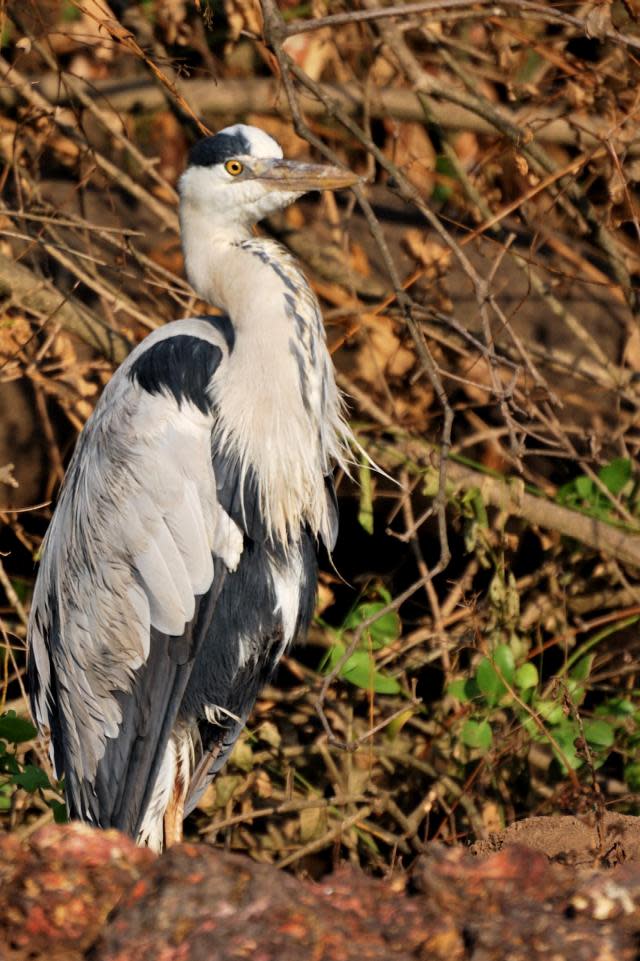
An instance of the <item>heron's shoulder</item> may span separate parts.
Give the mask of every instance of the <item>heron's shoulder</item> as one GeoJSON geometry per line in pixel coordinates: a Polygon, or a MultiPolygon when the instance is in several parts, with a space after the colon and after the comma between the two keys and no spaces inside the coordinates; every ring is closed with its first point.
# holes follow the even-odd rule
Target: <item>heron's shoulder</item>
{"type": "Polygon", "coordinates": [[[152,395],[170,395],[180,406],[184,400],[193,403],[204,415],[211,412],[209,392],[212,379],[221,364],[233,349],[235,341],[234,329],[228,316],[200,316],[171,322],[148,335],[131,354],[114,377],[113,392],[132,386],[152,395]]]}
{"type": "MultiPolygon", "coordinates": [[[[222,348],[224,352],[230,352],[233,348],[235,341],[235,334],[233,326],[228,316],[224,315],[200,315],[170,322],[148,334],[132,352],[123,367],[127,368],[133,365],[139,356],[155,348],[160,344],[172,341],[176,338],[191,338],[196,341],[201,340],[218,347],[222,348]]],[[[197,349],[195,344],[191,344],[193,348],[197,349]]]]}

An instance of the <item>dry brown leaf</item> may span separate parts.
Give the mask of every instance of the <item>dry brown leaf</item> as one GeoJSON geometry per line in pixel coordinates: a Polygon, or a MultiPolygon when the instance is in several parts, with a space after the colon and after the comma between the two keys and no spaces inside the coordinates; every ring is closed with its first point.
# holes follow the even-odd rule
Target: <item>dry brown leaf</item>
{"type": "Polygon", "coordinates": [[[192,35],[192,29],[187,20],[187,3],[183,0],[161,0],[154,8],[158,24],[161,28],[166,42],[171,45],[185,45],[190,42],[192,35]]]}
{"type": "Polygon", "coordinates": [[[269,776],[265,770],[263,768],[257,772],[255,780],[255,786],[256,792],[260,798],[266,799],[273,796],[273,787],[269,776]]]}
{"type": "Polygon", "coordinates": [[[451,261],[451,250],[443,245],[438,241],[429,236],[425,231],[418,228],[408,228],[403,235],[403,243],[409,253],[427,269],[426,277],[430,278],[443,275],[447,270],[451,261]]]}
{"type": "MultiPolygon", "coordinates": [[[[153,121],[149,129],[149,144],[159,158],[158,173],[171,183],[175,183],[185,164],[186,142],[183,127],[172,112],[167,109],[154,114],[153,121]]],[[[153,191],[158,195],[158,191],[153,191]]]]}
{"type": "Polygon", "coordinates": [[[325,833],[327,825],[327,815],[326,808],[322,807],[303,809],[299,814],[300,840],[304,843],[308,842],[325,833]]]}
{"type": "Polygon", "coordinates": [[[283,44],[284,50],[298,66],[302,68],[311,79],[317,81],[321,79],[324,69],[332,59],[335,51],[331,28],[324,28],[313,32],[303,33],[287,38],[283,44]]]}
{"type": "Polygon", "coordinates": [[[6,360],[14,357],[29,340],[32,335],[31,326],[28,321],[24,316],[14,316],[4,315],[0,321],[0,358],[6,360]]]}
{"type": "Polygon", "coordinates": [[[478,160],[479,152],[480,149],[477,135],[469,131],[463,131],[455,136],[453,140],[453,147],[458,158],[463,167],[468,170],[474,166],[478,160]]]}
{"type": "Polygon", "coordinates": [[[334,603],[335,599],[335,595],[332,589],[321,579],[318,585],[318,593],[316,605],[316,613],[319,615],[334,603]]]}
{"type": "Polygon", "coordinates": [[[435,173],[436,153],[423,125],[419,123],[401,123],[391,120],[386,120],[385,125],[388,135],[383,152],[396,164],[415,187],[424,195],[428,195],[432,192],[436,178],[435,173]]]}
{"type": "Polygon", "coordinates": [[[393,330],[392,322],[387,318],[373,314],[365,314],[361,319],[363,334],[360,346],[355,355],[355,366],[358,376],[375,388],[379,389],[381,376],[403,377],[413,368],[415,361],[414,353],[403,346],[393,330]]]}
{"type": "Polygon", "coordinates": [[[585,31],[588,37],[600,39],[604,39],[608,31],[612,29],[611,12],[611,4],[598,0],[598,2],[591,4],[586,4],[584,8],[589,10],[584,17],[585,31]]]}
{"type": "Polygon", "coordinates": [[[521,154],[514,154],[514,162],[517,170],[523,177],[527,176],[529,171],[529,167],[526,158],[521,154]]]}
{"type": "Polygon", "coordinates": [[[377,87],[382,87],[389,86],[392,80],[396,75],[397,72],[395,67],[387,58],[384,54],[379,54],[375,59],[370,72],[370,80],[373,85],[377,87]]]}
{"type": "Polygon", "coordinates": [[[403,387],[394,397],[394,414],[399,422],[411,429],[421,433],[427,430],[430,422],[430,413],[434,400],[434,390],[423,380],[412,388],[403,387]]]}
{"type": "Polygon", "coordinates": [[[353,270],[366,277],[370,276],[371,271],[369,259],[363,246],[356,243],[352,243],[349,252],[349,265],[353,270]]]}
{"type": "Polygon", "coordinates": [[[282,739],[280,732],[274,723],[268,720],[262,722],[259,729],[258,734],[261,740],[276,748],[280,746],[282,739]]]}
{"type": "Polygon", "coordinates": [[[636,372],[640,371],[640,330],[634,326],[626,342],[624,350],[624,362],[627,367],[636,372]]]}
{"type": "Polygon", "coordinates": [[[501,816],[499,807],[493,802],[488,802],[483,805],[481,814],[483,825],[488,833],[495,833],[503,829],[504,825],[503,820],[501,816]]]}
{"type": "Polygon", "coordinates": [[[242,31],[246,30],[258,35],[262,34],[262,16],[259,0],[225,0],[224,8],[231,44],[235,43],[239,38],[242,31]]]}

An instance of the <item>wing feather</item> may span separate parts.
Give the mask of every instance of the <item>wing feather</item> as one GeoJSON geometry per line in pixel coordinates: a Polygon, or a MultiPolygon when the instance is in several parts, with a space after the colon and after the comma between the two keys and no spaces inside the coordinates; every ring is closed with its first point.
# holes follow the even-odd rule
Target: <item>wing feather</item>
{"type": "Polygon", "coordinates": [[[242,535],[221,517],[211,459],[211,436],[215,419],[206,391],[228,347],[206,321],[182,321],[153,333],[114,375],[83,432],[68,471],[61,497],[43,546],[42,560],[32,602],[28,673],[34,715],[42,727],[51,730],[54,761],[58,774],[64,772],[70,815],[137,834],[200,646],[208,631],[226,567],[213,562],[213,553],[237,565],[242,548],[242,535]]]}

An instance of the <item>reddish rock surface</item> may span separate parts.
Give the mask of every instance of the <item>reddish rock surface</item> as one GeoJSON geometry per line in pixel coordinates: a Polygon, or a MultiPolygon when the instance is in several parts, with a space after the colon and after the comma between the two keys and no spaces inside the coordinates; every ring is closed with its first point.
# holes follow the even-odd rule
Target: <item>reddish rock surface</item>
{"type": "Polygon", "coordinates": [[[23,845],[9,835],[0,839],[0,961],[241,961],[477,961],[637,961],[640,938],[640,864],[631,862],[609,869],[554,864],[541,852],[509,843],[496,853],[475,857],[463,850],[432,845],[408,878],[402,875],[387,881],[372,879],[345,865],[320,883],[300,880],[269,867],[201,845],[179,845],[158,858],[114,832],[101,832],[79,825],[44,828],[23,845]]]}
{"type": "Polygon", "coordinates": [[[0,836],[0,961],[27,958],[72,961],[81,958],[98,936],[110,911],[155,859],[151,852],[138,848],[127,838],[116,831],[101,832],[80,824],[47,827],[38,832],[24,845],[11,835],[0,836]]]}

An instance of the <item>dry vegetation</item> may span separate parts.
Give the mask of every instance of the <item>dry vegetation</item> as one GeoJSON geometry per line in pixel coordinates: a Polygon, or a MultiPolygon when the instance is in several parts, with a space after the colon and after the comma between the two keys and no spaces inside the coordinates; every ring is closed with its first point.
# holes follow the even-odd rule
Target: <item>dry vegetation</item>
{"type": "MultiPolygon", "coordinates": [[[[6,7],[2,19],[0,149],[0,553],[1,709],[23,715],[24,636],[35,559],[72,444],[115,365],[148,330],[200,309],[182,275],[174,188],[189,146],[199,134],[241,120],[262,126],[281,142],[287,155],[337,159],[368,178],[351,198],[308,199],[262,227],[288,244],[302,261],[323,306],[336,365],[361,445],[395,482],[362,464],[339,484],[343,532],[332,564],[325,558],[317,619],[307,648],[292,653],[263,697],[233,758],[188,824],[190,834],[318,874],[339,857],[383,872],[400,857],[406,865],[431,837],[450,841],[480,836],[527,814],[613,809],[636,814],[639,781],[640,701],[637,672],[640,589],[639,381],[640,173],[640,11],[634,0],[547,3],[451,0],[382,7],[372,2],[178,1],[24,0],[6,7]]],[[[23,835],[52,815],[44,749],[9,715],[0,724],[0,821],[23,835]]]]}

